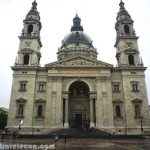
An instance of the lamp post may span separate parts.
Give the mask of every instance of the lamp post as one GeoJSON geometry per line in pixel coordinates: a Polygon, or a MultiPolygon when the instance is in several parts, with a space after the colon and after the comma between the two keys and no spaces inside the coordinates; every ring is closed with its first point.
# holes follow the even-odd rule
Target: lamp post
{"type": "Polygon", "coordinates": [[[67,138],[67,134],[65,133],[63,134],[64,138],[64,142],[66,146],[67,138]]]}
{"type": "Polygon", "coordinates": [[[141,132],[143,132],[143,120],[141,118],[140,122],[141,128],[141,132]]]}
{"type": "Polygon", "coordinates": [[[23,123],[23,120],[20,120],[19,123],[19,128],[17,129],[21,130],[21,127],[23,123]]]}

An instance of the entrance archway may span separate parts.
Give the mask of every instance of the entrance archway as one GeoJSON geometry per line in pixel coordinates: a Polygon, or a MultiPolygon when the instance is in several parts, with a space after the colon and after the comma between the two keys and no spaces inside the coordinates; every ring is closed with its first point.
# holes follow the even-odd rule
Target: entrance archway
{"type": "Polygon", "coordinates": [[[69,95],[68,112],[68,116],[69,126],[72,127],[80,128],[81,127],[89,127],[90,125],[90,98],[89,93],[90,93],[88,85],[85,82],[81,81],[76,81],[72,83],[69,88],[69,95]]]}

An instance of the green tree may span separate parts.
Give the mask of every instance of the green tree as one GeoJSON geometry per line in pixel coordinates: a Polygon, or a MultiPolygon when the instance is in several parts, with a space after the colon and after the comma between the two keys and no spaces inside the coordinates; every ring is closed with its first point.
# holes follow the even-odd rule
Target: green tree
{"type": "Polygon", "coordinates": [[[7,120],[8,114],[4,112],[1,112],[0,115],[0,130],[4,130],[7,124],[7,120]]]}

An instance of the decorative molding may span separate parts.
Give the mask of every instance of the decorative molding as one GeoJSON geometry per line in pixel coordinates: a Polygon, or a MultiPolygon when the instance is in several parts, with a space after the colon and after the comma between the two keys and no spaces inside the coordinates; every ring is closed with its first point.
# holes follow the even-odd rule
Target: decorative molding
{"type": "Polygon", "coordinates": [[[139,55],[139,51],[134,49],[129,48],[123,51],[127,54],[137,54],[138,53],[139,55]]]}
{"type": "Polygon", "coordinates": [[[39,67],[37,66],[29,66],[17,65],[19,66],[15,65],[17,66],[11,66],[11,69],[14,71],[34,71],[38,70],[39,67]]]}
{"type": "Polygon", "coordinates": [[[35,99],[35,103],[46,103],[46,100],[41,99],[37,99],[36,101],[35,99]]]}
{"type": "Polygon", "coordinates": [[[45,67],[100,67],[109,68],[113,67],[113,65],[97,60],[95,60],[79,56],[77,56],[72,58],[71,58],[59,61],[58,61],[45,65],[45,67]]]}
{"type": "Polygon", "coordinates": [[[97,82],[106,82],[107,80],[111,80],[111,77],[109,76],[100,76],[96,78],[97,82]]]}
{"type": "Polygon", "coordinates": [[[148,68],[147,67],[139,66],[128,66],[124,65],[126,66],[115,67],[111,68],[111,71],[124,71],[125,70],[134,71],[132,70],[137,71],[139,70],[142,71],[140,70],[144,71],[148,68]]]}
{"type": "Polygon", "coordinates": [[[26,103],[28,101],[26,99],[20,98],[15,101],[18,103],[26,103]]]}
{"type": "Polygon", "coordinates": [[[117,100],[113,100],[113,103],[123,103],[123,101],[119,99],[115,99],[117,100]]]}
{"type": "Polygon", "coordinates": [[[29,48],[25,48],[20,51],[24,54],[30,54],[34,51],[29,48]]]}
{"type": "Polygon", "coordinates": [[[140,103],[144,102],[140,99],[137,98],[131,101],[133,103],[140,103]]]}

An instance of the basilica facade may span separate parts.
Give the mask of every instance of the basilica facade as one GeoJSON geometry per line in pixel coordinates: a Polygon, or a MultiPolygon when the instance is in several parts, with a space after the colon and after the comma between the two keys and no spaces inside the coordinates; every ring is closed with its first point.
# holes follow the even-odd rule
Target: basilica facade
{"type": "Polygon", "coordinates": [[[119,2],[120,9],[117,15],[115,27],[116,33],[116,42],[115,44],[116,50],[117,68],[110,64],[97,59],[98,53],[97,49],[94,47],[91,39],[84,31],[83,26],[81,26],[81,20],[77,14],[74,18],[70,33],[65,36],[60,47],[57,52],[57,60],[42,67],[40,65],[41,52],[40,51],[42,44],[40,36],[40,32],[42,27],[36,1],[33,1],[31,9],[26,16],[24,21],[22,33],[19,37],[20,41],[19,49],[15,63],[12,67],[13,73],[13,79],[7,129],[13,131],[21,128],[21,132],[32,134],[38,132],[44,134],[51,132],[51,130],[65,128],[85,128],[83,127],[96,128],[111,133],[113,132],[125,134],[140,134],[147,131],[150,131],[150,121],[144,71],[146,70],[141,59],[138,44],[138,38],[133,27],[134,22],[126,9],[125,9],[123,1],[119,2]]]}

